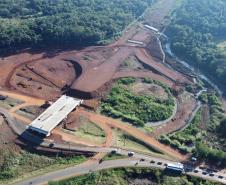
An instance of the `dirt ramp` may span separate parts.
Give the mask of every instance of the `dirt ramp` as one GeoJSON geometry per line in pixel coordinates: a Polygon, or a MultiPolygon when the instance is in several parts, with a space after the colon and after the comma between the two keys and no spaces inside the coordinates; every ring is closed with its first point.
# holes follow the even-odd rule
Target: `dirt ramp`
{"type": "Polygon", "coordinates": [[[93,96],[92,92],[89,92],[76,89],[69,88],[67,92],[65,93],[69,96],[70,96],[82,99],[90,99],[94,98],[94,94],[93,96]]]}
{"type": "Polygon", "coordinates": [[[99,88],[93,91],[86,91],[73,88],[69,88],[67,92],[65,93],[69,96],[70,96],[82,99],[87,100],[98,98],[105,96],[110,88],[111,88],[112,80],[109,81],[104,84],[99,88]]]}
{"type": "Polygon", "coordinates": [[[77,92],[88,92],[92,93],[99,89],[100,88],[106,83],[110,81],[121,64],[130,54],[132,52],[129,50],[124,48],[120,48],[115,54],[115,55],[111,57],[103,63],[94,67],[93,67],[86,71],[75,81],[71,87],[71,89],[73,89],[77,92]]]}

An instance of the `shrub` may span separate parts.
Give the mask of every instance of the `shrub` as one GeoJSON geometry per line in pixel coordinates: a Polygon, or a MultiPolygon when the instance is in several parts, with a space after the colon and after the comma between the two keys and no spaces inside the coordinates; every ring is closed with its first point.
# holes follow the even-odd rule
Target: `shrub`
{"type": "MultiPolygon", "coordinates": [[[[125,121],[127,121],[137,126],[144,126],[145,122],[159,121],[167,119],[172,113],[174,102],[172,101],[161,101],[157,98],[155,98],[148,96],[142,95],[144,96],[137,95],[132,93],[128,90],[126,89],[122,86],[118,85],[118,86],[113,87],[111,92],[107,98],[102,104],[101,108],[101,112],[108,115],[109,116],[120,118],[125,121]]],[[[130,82],[131,84],[133,80],[129,79],[130,80],[126,79],[126,83],[130,82]]],[[[120,83],[125,83],[125,81],[120,81],[120,83]]]]}
{"type": "Polygon", "coordinates": [[[118,83],[120,84],[127,85],[132,84],[137,81],[135,80],[137,79],[130,77],[125,77],[127,78],[122,78],[118,80],[118,83]]]}

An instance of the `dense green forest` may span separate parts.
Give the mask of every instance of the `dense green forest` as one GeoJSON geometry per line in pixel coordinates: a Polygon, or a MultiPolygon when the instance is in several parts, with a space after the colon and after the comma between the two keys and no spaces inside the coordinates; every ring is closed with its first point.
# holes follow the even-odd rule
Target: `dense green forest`
{"type": "Polygon", "coordinates": [[[226,40],[226,0],[185,0],[185,1],[181,8],[176,11],[176,16],[173,18],[172,23],[167,29],[167,33],[170,37],[172,45],[172,49],[176,54],[190,63],[197,68],[205,73],[210,75],[216,79],[224,90],[226,91],[226,42],[222,42],[226,40]]]}
{"type": "Polygon", "coordinates": [[[102,41],[113,38],[119,34],[129,23],[142,14],[147,7],[151,5],[153,0],[93,0],[0,0],[0,49],[17,48],[23,48],[28,46],[43,45],[72,45],[79,46],[84,45],[97,44],[102,41]]]}

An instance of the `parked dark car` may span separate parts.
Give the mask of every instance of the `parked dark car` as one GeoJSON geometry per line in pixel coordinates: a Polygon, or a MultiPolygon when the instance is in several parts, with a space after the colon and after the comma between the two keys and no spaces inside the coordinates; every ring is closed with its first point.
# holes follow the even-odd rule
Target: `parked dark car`
{"type": "Polygon", "coordinates": [[[207,172],[203,171],[202,173],[203,175],[207,175],[207,172]]]}

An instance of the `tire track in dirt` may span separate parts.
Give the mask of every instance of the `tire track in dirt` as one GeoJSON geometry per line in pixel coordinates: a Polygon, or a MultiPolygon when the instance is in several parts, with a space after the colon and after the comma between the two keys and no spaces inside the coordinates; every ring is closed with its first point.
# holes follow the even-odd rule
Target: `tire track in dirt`
{"type": "Polygon", "coordinates": [[[42,57],[35,59],[26,61],[19,64],[13,67],[13,69],[11,69],[11,70],[7,77],[5,82],[5,86],[10,89],[11,88],[11,84],[10,81],[15,72],[20,66],[34,62],[38,61],[42,59],[44,59],[44,57],[42,57]]]}
{"type": "Polygon", "coordinates": [[[53,85],[55,87],[60,89],[62,88],[58,86],[60,85],[56,85],[56,84],[45,77],[37,72],[26,64],[27,65],[25,65],[27,69],[31,71],[32,73],[46,81],[53,85]]]}

